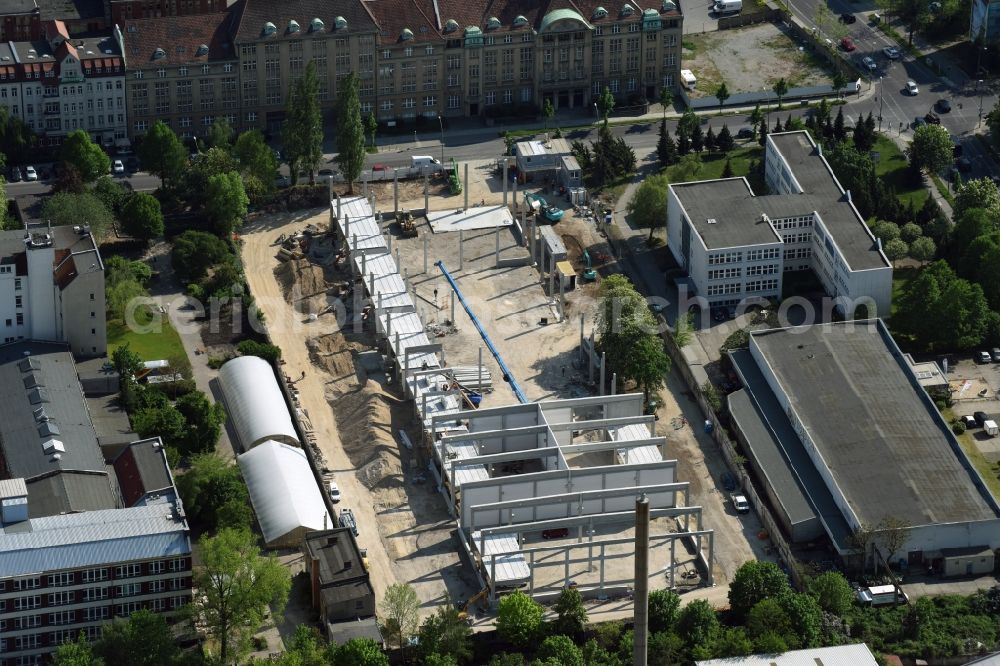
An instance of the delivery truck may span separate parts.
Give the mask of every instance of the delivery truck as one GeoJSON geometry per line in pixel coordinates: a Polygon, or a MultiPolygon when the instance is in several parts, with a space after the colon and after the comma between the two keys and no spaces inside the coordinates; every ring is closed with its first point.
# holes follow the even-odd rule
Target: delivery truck
{"type": "Polygon", "coordinates": [[[738,13],[742,11],[742,0],[718,0],[713,7],[714,11],[718,15],[738,13]]]}

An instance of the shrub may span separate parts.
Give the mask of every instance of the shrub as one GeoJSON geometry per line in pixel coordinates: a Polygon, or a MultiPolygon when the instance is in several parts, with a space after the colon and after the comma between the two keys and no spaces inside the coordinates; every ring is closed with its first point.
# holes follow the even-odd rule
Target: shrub
{"type": "Polygon", "coordinates": [[[961,421],[957,421],[952,424],[952,430],[955,435],[961,435],[966,432],[966,428],[965,424],[961,421]]]}
{"type": "Polygon", "coordinates": [[[276,345],[249,340],[244,340],[237,344],[237,349],[241,355],[248,356],[256,356],[264,359],[271,363],[276,363],[281,356],[281,349],[276,345]]]}

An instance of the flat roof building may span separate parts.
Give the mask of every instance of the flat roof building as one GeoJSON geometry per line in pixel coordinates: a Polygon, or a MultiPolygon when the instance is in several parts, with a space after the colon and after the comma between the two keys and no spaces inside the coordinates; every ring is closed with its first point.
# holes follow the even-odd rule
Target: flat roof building
{"type": "Polygon", "coordinates": [[[696,661],[697,666],[876,666],[877,662],[870,649],[863,643],[789,651],[781,654],[766,654],[732,657],[696,661]]]}
{"type": "Polygon", "coordinates": [[[381,639],[375,626],[373,637],[371,625],[365,623],[355,624],[359,620],[374,617],[376,610],[375,595],[363,557],[351,530],[347,528],[336,528],[328,530],[311,532],[305,536],[303,543],[307,569],[310,576],[313,608],[319,611],[321,622],[328,627],[331,635],[342,633],[336,628],[343,626],[361,632],[361,636],[374,638],[381,644],[381,639]]]}
{"type": "Polygon", "coordinates": [[[688,272],[697,295],[706,298],[710,307],[733,307],[749,299],[780,300],[784,272],[813,269],[829,295],[839,298],[838,309],[854,311],[855,304],[865,302],[871,315],[888,316],[891,299],[891,265],[852,202],[850,192],[843,189],[819,148],[804,131],[768,134],[765,157],[765,179],[770,194],[757,196],[744,177],[676,184],[669,186],[667,217],[669,246],[678,264],[688,272]]]}
{"type": "Polygon", "coordinates": [[[740,438],[748,442],[754,465],[762,468],[772,493],[781,497],[790,518],[797,512],[810,519],[800,500],[803,494],[840,554],[851,551],[847,536],[856,530],[873,528],[889,518],[909,526],[907,544],[895,555],[912,563],[940,558],[943,548],[1000,547],[1000,509],[881,320],[765,330],[751,333],[748,351],[731,355],[745,388],[730,401],[740,438]],[[775,448],[781,455],[757,455],[775,448]]]}

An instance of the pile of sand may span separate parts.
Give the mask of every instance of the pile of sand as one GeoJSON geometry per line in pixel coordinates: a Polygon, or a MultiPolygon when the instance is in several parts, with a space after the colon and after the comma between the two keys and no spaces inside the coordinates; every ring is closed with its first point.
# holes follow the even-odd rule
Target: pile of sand
{"type": "Polygon", "coordinates": [[[306,258],[279,263],[274,270],[276,279],[286,300],[299,312],[318,312],[326,303],[326,292],[328,287],[323,268],[310,262],[306,258]]]}
{"type": "MultiPolygon", "coordinates": [[[[337,384],[345,381],[349,385],[354,385],[358,382],[355,366],[354,357],[356,353],[362,350],[362,344],[347,341],[339,331],[329,334],[308,339],[306,343],[312,364],[322,369],[331,375],[333,382],[337,384]]],[[[345,386],[343,390],[349,390],[345,386]]]]}

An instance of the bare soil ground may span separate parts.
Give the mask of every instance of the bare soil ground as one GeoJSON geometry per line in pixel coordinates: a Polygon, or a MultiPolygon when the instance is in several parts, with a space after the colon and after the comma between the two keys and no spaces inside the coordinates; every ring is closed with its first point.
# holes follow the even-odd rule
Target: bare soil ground
{"type": "Polygon", "coordinates": [[[712,96],[721,83],[725,82],[730,93],[770,90],[779,79],[784,78],[790,87],[814,85],[829,83],[829,75],[808,50],[800,50],[799,45],[772,23],[764,23],[743,28],[685,36],[681,67],[691,70],[698,80],[695,91],[688,94],[692,97],[712,96]]]}

